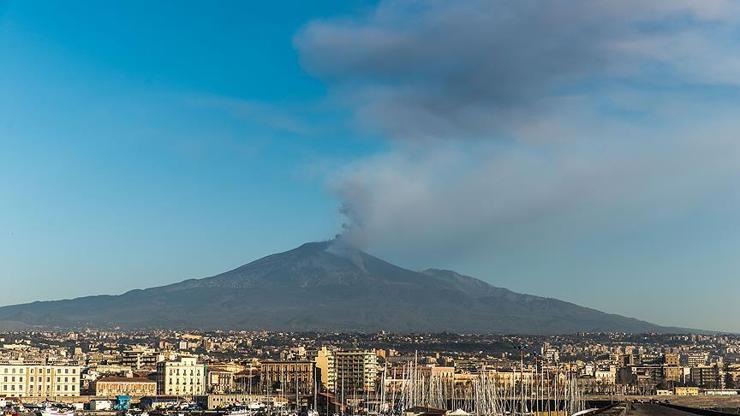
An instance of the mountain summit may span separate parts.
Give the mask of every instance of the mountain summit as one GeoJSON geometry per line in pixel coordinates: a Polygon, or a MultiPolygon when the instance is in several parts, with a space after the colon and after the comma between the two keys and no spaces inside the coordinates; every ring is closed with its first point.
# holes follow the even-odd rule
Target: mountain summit
{"type": "Polygon", "coordinates": [[[305,244],[290,251],[271,255],[224,273],[207,278],[186,280],[172,285],[132,291],[116,296],[92,296],[68,300],[37,302],[0,308],[0,320],[7,324],[70,328],[92,327],[105,328],[118,327],[136,329],[161,328],[374,331],[379,330],[424,332],[447,331],[493,333],[550,334],[590,331],[659,332],[667,329],[643,321],[603,312],[554,299],[516,293],[452,271],[433,269],[417,272],[393,265],[338,240],[305,244]]]}

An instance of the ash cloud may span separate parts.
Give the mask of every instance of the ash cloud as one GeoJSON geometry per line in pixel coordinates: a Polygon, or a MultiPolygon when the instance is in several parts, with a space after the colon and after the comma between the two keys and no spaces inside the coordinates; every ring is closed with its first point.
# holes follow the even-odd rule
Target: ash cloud
{"type": "Polygon", "coordinates": [[[735,22],[726,20],[739,8],[730,2],[634,1],[496,1],[474,0],[449,2],[450,1],[384,1],[372,13],[356,18],[312,22],[295,39],[306,69],[328,82],[342,103],[352,108],[363,126],[400,139],[486,138],[513,123],[524,123],[552,106],[554,98],[576,93],[587,83],[629,79],[633,81],[662,82],[651,78],[654,67],[666,65],[695,81],[716,81],[735,77],[737,66],[715,43],[714,34],[704,36],[697,32],[702,26],[733,27],[735,22]],[[712,67],[727,69],[714,74],[702,73],[691,60],[714,58],[712,67]]]}
{"type": "Polygon", "coordinates": [[[740,178],[738,147],[732,133],[740,126],[734,119],[740,59],[732,34],[738,29],[737,3],[721,1],[462,1],[384,1],[366,15],[310,22],[294,39],[306,69],[329,85],[332,99],[354,112],[358,127],[385,135],[392,141],[388,152],[353,162],[331,179],[331,186],[340,199],[349,224],[344,236],[356,243],[411,255],[422,253],[430,259],[483,247],[513,246],[532,252],[544,240],[549,247],[638,224],[646,230],[667,216],[678,222],[706,206],[706,197],[731,191],[733,182],[740,178]],[[720,100],[711,92],[720,85],[734,91],[720,100]]]}

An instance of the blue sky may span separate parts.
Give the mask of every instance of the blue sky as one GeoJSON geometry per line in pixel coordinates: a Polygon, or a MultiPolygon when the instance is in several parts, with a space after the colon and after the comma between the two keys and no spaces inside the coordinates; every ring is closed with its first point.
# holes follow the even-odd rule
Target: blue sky
{"type": "Polygon", "coordinates": [[[124,291],[214,274],[304,242],[331,238],[348,224],[347,237],[374,253],[411,268],[448,267],[518,291],[554,297],[663,324],[739,331],[736,246],[740,243],[739,149],[736,138],[740,59],[734,5],[726,2],[616,2],[588,3],[385,1],[193,2],[61,2],[0,0],[0,274],[4,287],[0,304],[124,291]]]}
{"type": "Polygon", "coordinates": [[[0,10],[0,91],[0,146],[0,192],[2,199],[0,250],[0,273],[8,286],[0,304],[94,293],[114,292],[214,273],[262,255],[307,241],[332,237],[338,231],[337,202],[327,195],[320,175],[322,167],[370,150],[378,145],[361,138],[350,140],[338,121],[324,128],[312,119],[335,119],[337,111],[314,111],[325,88],[301,69],[291,39],[300,26],[316,15],[361,7],[361,3],[339,1],[318,7],[297,1],[286,16],[284,6],[222,2],[218,9],[208,9],[195,2],[121,2],[101,3],[5,2],[0,10]],[[283,114],[282,107],[301,108],[293,114],[283,114]]]}

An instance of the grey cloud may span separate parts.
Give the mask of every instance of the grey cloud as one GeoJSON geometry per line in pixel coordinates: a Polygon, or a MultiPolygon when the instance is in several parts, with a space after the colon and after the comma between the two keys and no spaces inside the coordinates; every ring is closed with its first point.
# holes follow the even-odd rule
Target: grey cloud
{"type": "MultiPolygon", "coordinates": [[[[451,2],[431,0],[427,1],[384,1],[372,12],[360,17],[310,22],[295,38],[305,66],[330,85],[364,124],[399,140],[389,153],[358,162],[336,176],[334,185],[355,240],[375,240],[392,230],[407,229],[408,238],[439,228],[439,239],[452,235],[492,234],[497,226],[524,218],[544,221],[560,210],[579,210],[588,195],[613,195],[602,199],[618,206],[621,200],[639,199],[647,180],[624,181],[633,172],[644,171],[632,165],[663,167],[643,172],[651,181],[672,180],[663,155],[682,151],[671,147],[688,138],[680,131],[671,133],[621,119],[617,114],[635,112],[657,126],[679,116],[705,124],[707,118],[696,117],[707,104],[686,104],[695,99],[689,95],[662,96],[650,86],[733,83],[728,71],[737,66],[731,46],[717,42],[738,26],[738,3],[718,0],[702,1],[502,1],[472,0],[451,2]],[[612,189],[623,189],[618,199],[613,192],[604,192],[601,181],[608,181],[612,189]],[[632,88],[631,83],[644,83],[648,88],[632,88]],[[513,140],[489,140],[505,137],[513,140]]],[[[702,177],[702,163],[691,163],[688,172],[702,177]]],[[[713,137],[703,137],[698,143],[711,143],[713,137]]]]}
{"type": "MultiPolygon", "coordinates": [[[[740,3],[730,1],[556,0],[546,1],[432,0],[424,1],[383,1],[373,12],[359,17],[311,22],[295,39],[306,69],[327,82],[333,98],[355,114],[360,126],[378,131],[390,139],[388,151],[352,162],[331,177],[331,188],[339,198],[346,224],[343,236],[386,257],[413,265],[461,266],[480,276],[531,278],[532,284],[518,282],[512,287],[572,299],[573,292],[599,299],[600,307],[609,303],[600,291],[609,285],[594,278],[618,278],[634,307],[655,302],[654,293],[669,285],[676,273],[723,281],[719,271],[738,267],[733,258],[710,248],[710,242],[724,239],[724,250],[737,244],[733,224],[740,224],[740,199],[735,185],[740,182],[740,124],[737,120],[739,52],[735,34],[740,26],[740,3]],[[560,279],[573,280],[561,286],[560,279]]],[[[666,314],[679,314],[690,293],[662,304],[666,314]]],[[[713,324],[713,312],[693,311],[691,319],[713,324]]],[[[614,312],[627,312],[623,297],[615,297],[614,312]]]]}
{"type": "Polygon", "coordinates": [[[383,1],[374,12],[360,18],[312,22],[295,38],[306,69],[329,82],[335,93],[354,109],[361,125],[403,139],[432,138],[461,138],[489,136],[525,114],[542,111],[549,98],[566,94],[578,82],[638,76],[645,61],[670,64],[698,82],[726,80],[729,70],[703,78],[691,58],[713,57],[719,59],[717,67],[738,66],[718,52],[711,39],[699,36],[686,48],[681,48],[682,39],[691,36],[692,24],[735,25],[729,16],[739,7],[731,2],[717,1],[700,2],[668,1],[504,1],[471,0],[453,1],[383,1]]]}
{"type": "Polygon", "coordinates": [[[344,235],[356,243],[391,252],[434,259],[440,256],[454,256],[483,247],[514,247],[528,251],[536,257],[536,242],[548,240],[557,244],[569,244],[596,233],[607,239],[615,228],[636,226],[648,234],[652,223],[669,218],[690,220],[695,213],[713,204],[713,195],[727,195],[739,178],[740,145],[731,133],[738,123],[728,122],[728,126],[679,130],[669,133],[651,130],[651,134],[624,139],[622,129],[603,126],[598,132],[604,140],[596,144],[587,136],[544,151],[541,147],[524,144],[502,147],[484,143],[475,143],[458,150],[436,147],[423,151],[407,152],[399,151],[359,161],[337,176],[333,186],[342,201],[349,226],[344,235]]]}

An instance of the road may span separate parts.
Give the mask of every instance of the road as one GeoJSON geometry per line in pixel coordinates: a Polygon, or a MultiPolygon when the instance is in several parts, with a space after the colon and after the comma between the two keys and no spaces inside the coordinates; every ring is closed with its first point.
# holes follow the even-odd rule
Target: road
{"type": "Polygon", "coordinates": [[[674,409],[657,404],[649,403],[632,403],[630,411],[626,412],[628,416],[694,416],[697,414],[674,409]]]}

